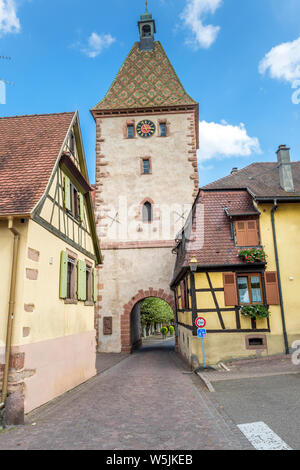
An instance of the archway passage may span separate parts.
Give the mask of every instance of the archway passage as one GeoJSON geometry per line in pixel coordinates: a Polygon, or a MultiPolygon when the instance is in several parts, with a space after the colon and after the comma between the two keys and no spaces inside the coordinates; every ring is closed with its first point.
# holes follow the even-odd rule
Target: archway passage
{"type": "MultiPolygon", "coordinates": [[[[161,299],[168,303],[173,310],[175,322],[176,322],[174,297],[170,294],[166,294],[163,289],[156,290],[150,287],[148,291],[140,290],[136,296],[132,298],[130,302],[124,306],[124,311],[121,317],[121,337],[122,353],[130,354],[133,350],[141,345],[141,339],[140,335],[138,331],[133,331],[133,327],[132,316],[138,318],[139,314],[139,306],[141,301],[147,298],[152,297],[156,297],[161,299]]],[[[176,345],[177,343],[177,337],[176,339],[176,345]]]]}

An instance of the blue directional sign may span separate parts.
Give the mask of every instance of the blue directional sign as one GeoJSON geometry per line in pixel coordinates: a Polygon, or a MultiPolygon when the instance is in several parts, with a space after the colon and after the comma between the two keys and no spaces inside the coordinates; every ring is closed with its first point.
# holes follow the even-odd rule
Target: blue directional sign
{"type": "Polygon", "coordinates": [[[198,338],[205,338],[207,335],[207,330],[203,328],[202,329],[198,329],[198,338]]]}

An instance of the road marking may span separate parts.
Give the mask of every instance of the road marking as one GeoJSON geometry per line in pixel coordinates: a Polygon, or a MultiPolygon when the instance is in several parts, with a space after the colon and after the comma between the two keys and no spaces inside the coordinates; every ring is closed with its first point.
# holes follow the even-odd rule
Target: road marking
{"type": "Polygon", "coordinates": [[[238,427],[241,431],[251,443],[255,449],[260,450],[294,450],[286,444],[270,427],[263,422],[255,422],[251,423],[238,425],[238,427]]]}

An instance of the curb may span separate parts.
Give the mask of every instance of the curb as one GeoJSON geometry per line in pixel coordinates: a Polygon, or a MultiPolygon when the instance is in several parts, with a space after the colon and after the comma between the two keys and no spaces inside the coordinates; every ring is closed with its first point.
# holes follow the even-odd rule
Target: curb
{"type": "Polygon", "coordinates": [[[209,392],[214,393],[215,391],[215,390],[212,384],[202,373],[198,372],[195,373],[200,377],[200,378],[206,387],[209,391],[209,392]]]}

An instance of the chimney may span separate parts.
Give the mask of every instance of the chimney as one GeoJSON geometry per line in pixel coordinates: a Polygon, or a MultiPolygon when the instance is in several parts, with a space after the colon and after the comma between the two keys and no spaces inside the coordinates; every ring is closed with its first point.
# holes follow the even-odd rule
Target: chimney
{"type": "Polygon", "coordinates": [[[236,167],[234,167],[231,172],[231,175],[235,175],[234,174],[238,173],[238,168],[236,167]]]}
{"type": "Polygon", "coordinates": [[[295,192],[294,187],[292,170],[290,156],[290,148],[288,148],[284,145],[281,145],[277,151],[277,155],[280,179],[280,184],[282,189],[287,192],[295,192]]]}

